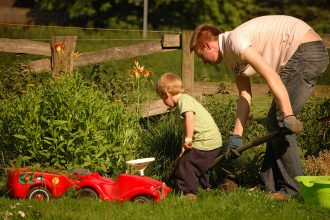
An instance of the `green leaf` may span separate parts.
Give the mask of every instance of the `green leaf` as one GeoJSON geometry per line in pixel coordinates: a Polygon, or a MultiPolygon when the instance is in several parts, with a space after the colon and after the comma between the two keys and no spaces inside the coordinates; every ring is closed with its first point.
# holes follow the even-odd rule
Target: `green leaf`
{"type": "Polygon", "coordinates": [[[24,135],[18,134],[14,134],[16,135],[12,135],[15,137],[22,140],[26,140],[28,138],[24,135]]]}
{"type": "Polygon", "coordinates": [[[28,156],[24,156],[20,158],[22,162],[23,161],[27,161],[33,158],[34,157],[28,156]]]}

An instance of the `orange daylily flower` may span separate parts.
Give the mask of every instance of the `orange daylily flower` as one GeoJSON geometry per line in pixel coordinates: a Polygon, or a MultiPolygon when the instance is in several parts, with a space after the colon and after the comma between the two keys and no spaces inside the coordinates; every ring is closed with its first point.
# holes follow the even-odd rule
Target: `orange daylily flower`
{"type": "Polygon", "coordinates": [[[55,44],[54,47],[57,52],[60,53],[64,51],[64,45],[59,43],[57,44],[55,44]]]}
{"type": "Polygon", "coordinates": [[[150,76],[153,72],[149,70],[144,70],[143,73],[145,77],[146,77],[150,76]]]}
{"type": "Polygon", "coordinates": [[[133,71],[132,69],[131,71],[129,72],[137,78],[139,78],[142,74],[146,77],[147,77],[152,74],[152,71],[148,70],[144,70],[144,66],[139,64],[139,62],[138,61],[134,61],[133,71]]]}

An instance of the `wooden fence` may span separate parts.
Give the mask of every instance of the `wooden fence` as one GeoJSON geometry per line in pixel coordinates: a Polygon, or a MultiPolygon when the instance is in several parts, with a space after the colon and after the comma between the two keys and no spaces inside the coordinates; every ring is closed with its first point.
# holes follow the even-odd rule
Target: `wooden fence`
{"type": "MultiPolygon", "coordinates": [[[[61,72],[71,72],[74,67],[78,67],[130,58],[157,53],[161,53],[176,50],[181,50],[182,56],[181,60],[182,62],[181,66],[182,78],[185,85],[193,94],[213,94],[219,89],[219,83],[208,83],[194,82],[194,53],[191,53],[189,45],[192,31],[184,31],[180,34],[166,34],[160,39],[127,46],[110,48],[103,50],[80,53],[75,51],[77,36],[53,36],[50,44],[48,43],[22,39],[16,39],[0,38],[0,52],[21,53],[40,55],[46,56],[47,58],[30,62],[27,67],[30,71],[37,72],[53,72],[54,75],[61,74],[61,72]]],[[[163,113],[169,110],[163,103],[161,99],[144,105],[142,116],[151,116],[163,113]]],[[[330,35],[321,35],[327,47],[330,48],[330,35]]],[[[229,90],[235,91],[235,86],[229,86],[229,90]]]]}

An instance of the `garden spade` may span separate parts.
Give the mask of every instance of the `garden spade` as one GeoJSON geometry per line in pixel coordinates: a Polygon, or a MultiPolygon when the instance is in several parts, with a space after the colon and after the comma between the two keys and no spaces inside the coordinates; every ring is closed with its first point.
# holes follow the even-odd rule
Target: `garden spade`
{"type": "MultiPolygon", "coordinates": [[[[257,138],[250,142],[243,145],[236,149],[236,151],[240,154],[245,151],[253,147],[257,146],[275,138],[281,135],[284,135],[292,133],[290,130],[284,127],[283,127],[265,135],[257,138]]],[[[217,164],[224,159],[225,159],[226,154],[225,153],[220,155],[213,160],[211,168],[212,168],[217,164]]]]}
{"type": "MultiPolygon", "coordinates": [[[[253,147],[257,146],[277,137],[281,135],[284,135],[292,133],[288,128],[283,127],[265,135],[257,138],[250,142],[241,146],[235,150],[240,154],[245,151],[253,147]]],[[[163,182],[167,182],[171,181],[175,174],[177,169],[178,165],[180,162],[181,157],[177,157],[177,159],[169,166],[168,170],[170,170],[170,174],[166,181],[163,182]]],[[[226,155],[225,153],[218,156],[213,160],[212,165],[210,169],[211,169],[220,162],[225,159],[226,159],[226,155]]]]}

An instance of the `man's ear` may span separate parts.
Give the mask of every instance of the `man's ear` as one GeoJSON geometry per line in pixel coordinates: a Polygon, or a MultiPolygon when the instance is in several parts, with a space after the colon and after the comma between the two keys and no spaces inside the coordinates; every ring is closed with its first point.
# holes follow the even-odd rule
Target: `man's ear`
{"type": "Polygon", "coordinates": [[[208,41],[204,42],[203,47],[203,48],[210,49],[211,47],[209,42],[208,41]]]}

